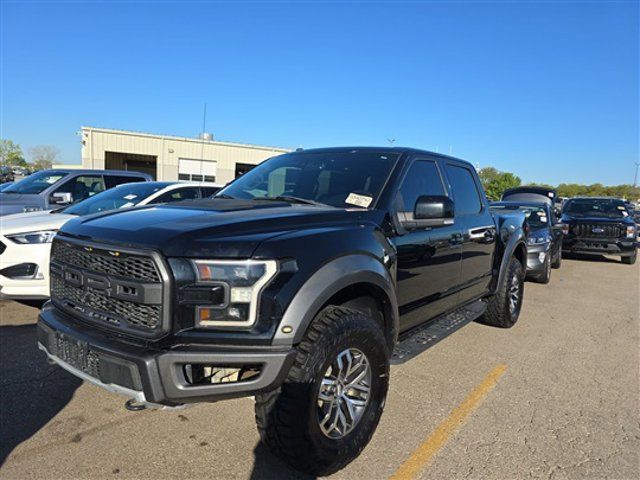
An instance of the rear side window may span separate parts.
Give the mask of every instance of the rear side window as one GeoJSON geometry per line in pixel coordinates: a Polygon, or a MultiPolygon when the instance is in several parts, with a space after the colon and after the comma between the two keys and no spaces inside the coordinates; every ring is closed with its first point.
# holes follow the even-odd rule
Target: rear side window
{"type": "Polygon", "coordinates": [[[399,211],[406,212],[413,212],[417,200],[420,196],[431,195],[445,195],[445,191],[437,165],[433,161],[423,160],[416,160],[410,167],[400,189],[400,200],[399,211]]]}
{"type": "Polygon", "coordinates": [[[195,187],[187,187],[189,188],[184,188],[173,190],[162,195],[153,201],[152,203],[165,203],[178,201],[191,199],[195,199],[200,198],[199,195],[200,195],[199,188],[195,187]]]}
{"type": "Polygon", "coordinates": [[[217,193],[220,189],[219,187],[201,187],[202,195],[203,198],[207,198],[212,196],[217,193]]]}
{"type": "Polygon", "coordinates": [[[481,209],[482,204],[478,190],[472,172],[467,168],[454,165],[447,165],[447,170],[454,197],[456,214],[466,215],[479,213],[481,209]]]}
{"type": "Polygon", "coordinates": [[[106,189],[109,189],[121,184],[128,183],[145,181],[145,179],[141,177],[137,176],[112,175],[111,175],[105,175],[104,177],[106,189]]]}

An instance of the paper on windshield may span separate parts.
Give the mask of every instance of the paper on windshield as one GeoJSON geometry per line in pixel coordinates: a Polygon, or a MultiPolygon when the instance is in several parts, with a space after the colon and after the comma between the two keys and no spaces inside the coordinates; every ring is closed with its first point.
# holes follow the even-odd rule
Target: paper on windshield
{"type": "Polygon", "coordinates": [[[350,193],[346,199],[345,203],[365,208],[369,207],[372,201],[372,197],[366,195],[362,195],[354,193],[350,193]]]}

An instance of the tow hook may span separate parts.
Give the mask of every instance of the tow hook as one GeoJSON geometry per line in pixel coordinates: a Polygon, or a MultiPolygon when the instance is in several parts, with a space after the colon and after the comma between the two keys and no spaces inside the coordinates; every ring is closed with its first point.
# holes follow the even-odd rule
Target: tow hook
{"type": "Polygon", "coordinates": [[[133,398],[128,400],[125,403],[125,408],[130,411],[139,411],[146,410],[147,406],[143,403],[138,402],[134,399],[133,398]]]}

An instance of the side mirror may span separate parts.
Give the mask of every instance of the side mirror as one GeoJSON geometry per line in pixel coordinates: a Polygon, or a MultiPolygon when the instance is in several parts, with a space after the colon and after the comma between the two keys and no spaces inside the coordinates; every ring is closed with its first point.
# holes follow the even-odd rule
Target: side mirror
{"type": "Polygon", "coordinates": [[[450,225],[454,223],[454,203],[449,197],[443,196],[420,196],[417,200],[413,212],[400,212],[400,222],[405,229],[410,230],[431,227],[437,227],[446,225],[450,225]]]}
{"type": "Polygon", "coordinates": [[[55,204],[62,205],[69,204],[73,202],[73,197],[71,193],[65,192],[59,192],[57,193],[53,193],[51,196],[51,202],[55,204]]]}

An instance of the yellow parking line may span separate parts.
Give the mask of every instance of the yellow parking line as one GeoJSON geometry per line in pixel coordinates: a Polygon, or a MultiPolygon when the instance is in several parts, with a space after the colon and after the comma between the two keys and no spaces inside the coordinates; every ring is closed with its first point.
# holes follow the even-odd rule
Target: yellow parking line
{"type": "Polygon", "coordinates": [[[408,480],[416,478],[431,459],[447,441],[449,437],[453,434],[471,412],[477,407],[506,371],[507,366],[501,364],[494,367],[485,378],[468,396],[437,428],[413,453],[395,472],[389,480],[408,480]]]}

